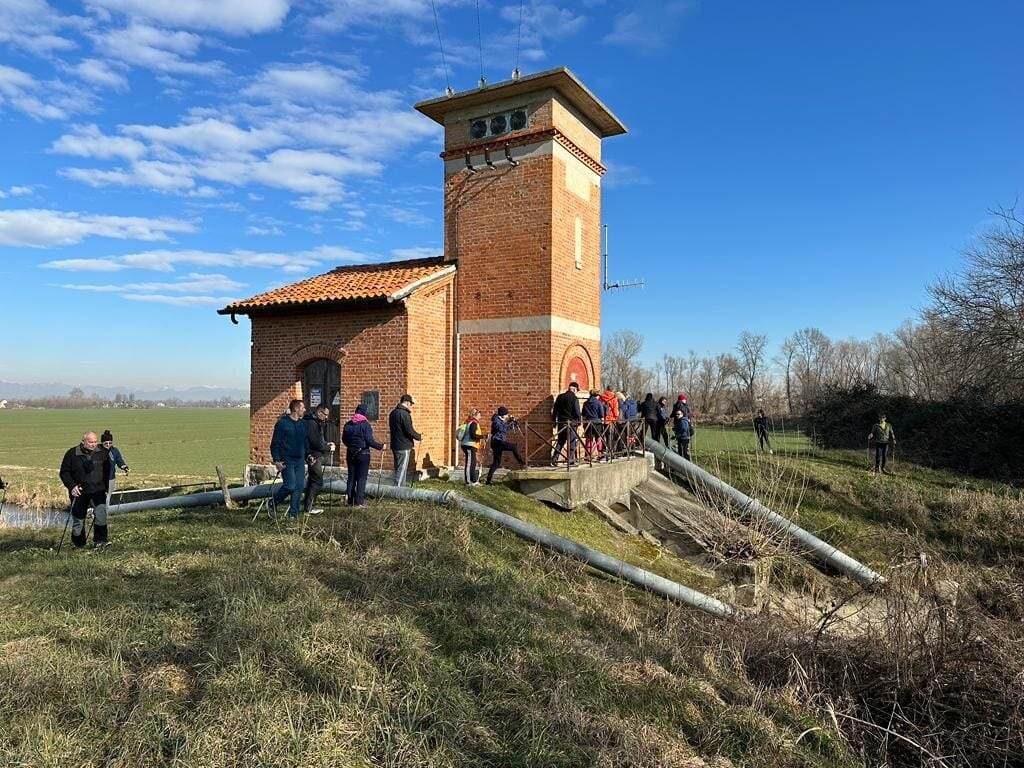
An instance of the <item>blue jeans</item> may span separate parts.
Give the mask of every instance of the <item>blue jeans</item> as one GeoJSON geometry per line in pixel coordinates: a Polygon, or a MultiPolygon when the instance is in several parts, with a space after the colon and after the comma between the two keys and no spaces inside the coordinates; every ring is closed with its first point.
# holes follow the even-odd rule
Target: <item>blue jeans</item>
{"type": "Polygon", "coordinates": [[[280,506],[286,496],[291,495],[288,516],[294,518],[299,517],[300,503],[305,484],[305,462],[303,458],[284,460],[285,466],[281,473],[282,485],[274,494],[275,506],[280,506]]]}
{"type": "Polygon", "coordinates": [[[358,453],[347,455],[347,503],[351,506],[360,506],[365,504],[365,493],[371,456],[367,449],[358,453]]]}

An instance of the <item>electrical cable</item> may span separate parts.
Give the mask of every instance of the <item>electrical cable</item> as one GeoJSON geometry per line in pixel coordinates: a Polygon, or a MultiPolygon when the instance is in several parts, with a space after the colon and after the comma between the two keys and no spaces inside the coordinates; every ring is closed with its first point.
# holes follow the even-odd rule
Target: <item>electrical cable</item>
{"type": "Polygon", "coordinates": [[[435,0],[431,0],[431,4],[433,12],[435,24],[435,29],[437,34],[442,61],[446,82],[446,91],[449,95],[453,92],[451,87],[449,73],[439,25],[439,20],[435,0]]]}

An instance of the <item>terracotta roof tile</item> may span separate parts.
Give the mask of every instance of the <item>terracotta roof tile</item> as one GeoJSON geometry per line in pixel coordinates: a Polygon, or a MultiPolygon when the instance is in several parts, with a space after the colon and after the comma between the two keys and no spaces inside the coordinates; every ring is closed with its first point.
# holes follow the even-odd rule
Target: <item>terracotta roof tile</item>
{"type": "Polygon", "coordinates": [[[363,265],[341,266],[327,273],[298,282],[246,299],[235,302],[218,311],[219,314],[246,314],[252,311],[271,307],[305,305],[352,300],[385,299],[421,281],[440,276],[447,271],[454,271],[454,265],[439,257],[363,265]]]}

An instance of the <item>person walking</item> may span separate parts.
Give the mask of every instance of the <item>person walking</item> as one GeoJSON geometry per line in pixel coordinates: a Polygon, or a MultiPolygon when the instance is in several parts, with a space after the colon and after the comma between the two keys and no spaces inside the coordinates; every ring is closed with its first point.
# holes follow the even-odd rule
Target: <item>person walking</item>
{"type": "Polygon", "coordinates": [[[108,507],[110,504],[110,500],[115,490],[116,484],[116,470],[120,467],[126,476],[130,470],[123,456],[120,451],[114,444],[113,436],[110,430],[105,430],[100,437],[100,442],[102,446],[107,452],[109,457],[108,482],[106,501],[108,507]]]}
{"type": "Polygon", "coordinates": [[[556,466],[561,458],[563,449],[568,443],[568,449],[566,455],[566,463],[570,466],[577,464],[577,436],[576,432],[582,417],[579,401],[577,394],[579,387],[578,383],[574,381],[569,383],[566,391],[561,393],[555,398],[552,410],[552,415],[556,432],[556,439],[555,448],[551,458],[551,465],[556,466]]]}
{"type": "Polygon", "coordinates": [[[323,486],[323,468],[327,457],[334,452],[336,444],[326,439],[326,431],[329,427],[330,405],[320,404],[313,412],[305,414],[304,419],[308,434],[308,443],[306,461],[307,480],[305,490],[303,508],[307,515],[322,515],[323,509],[315,506],[316,499],[323,486]]]}
{"type": "Polygon", "coordinates": [[[604,430],[604,422],[608,407],[600,400],[600,391],[596,389],[591,389],[587,400],[582,407],[582,416],[584,423],[584,443],[587,457],[592,463],[595,459],[600,462],[603,453],[604,443],[602,437],[604,430]]]}
{"type": "Polygon", "coordinates": [[[96,433],[91,431],[83,434],[81,442],[67,451],[63,457],[59,472],[60,480],[68,491],[71,507],[72,527],[71,542],[78,549],[86,544],[87,535],[85,524],[88,509],[92,507],[94,516],[93,535],[94,548],[101,549],[109,546],[107,514],[108,466],[110,459],[108,452],[100,444],[96,433]]]}
{"type": "Polygon", "coordinates": [[[300,399],[292,399],[287,412],[275,424],[270,447],[271,458],[282,479],[281,487],[272,495],[273,511],[290,495],[288,518],[297,519],[299,515],[301,498],[305,484],[305,472],[309,435],[307,423],[303,418],[306,410],[304,402],[300,399]]]}
{"type": "Polygon", "coordinates": [[[674,412],[673,430],[677,445],[677,451],[685,460],[690,460],[689,446],[693,433],[689,417],[685,412],[678,410],[674,412]]]}
{"type": "Polygon", "coordinates": [[[773,455],[768,432],[768,420],[764,413],[763,409],[759,409],[756,416],[753,421],[756,435],[758,442],[759,450],[763,452],[767,448],[769,453],[773,455]]]}
{"type": "Polygon", "coordinates": [[[478,454],[484,434],[480,431],[479,419],[481,414],[480,410],[475,408],[470,411],[464,424],[460,428],[461,432],[458,436],[464,457],[465,471],[465,481],[467,485],[474,486],[479,484],[479,461],[478,454]]]}
{"type": "Polygon", "coordinates": [[[389,414],[389,437],[390,447],[393,454],[395,471],[395,486],[402,487],[406,482],[406,478],[415,441],[422,441],[422,435],[413,429],[412,406],[416,404],[414,398],[409,394],[402,394],[399,403],[389,414]]]}
{"type": "Polygon", "coordinates": [[[355,409],[353,416],[344,426],[342,432],[342,442],[346,447],[347,483],[347,505],[359,508],[365,507],[365,493],[370,463],[370,448],[383,451],[383,444],[375,440],[371,426],[366,417],[366,407],[361,403],[355,409]]]}
{"type": "Polygon", "coordinates": [[[520,468],[525,468],[526,463],[520,454],[516,445],[507,439],[511,416],[508,408],[502,405],[491,418],[491,436],[490,445],[492,453],[492,463],[489,469],[486,481],[486,485],[492,485],[495,472],[499,468],[504,452],[511,452],[514,458],[519,462],[520,468]]]}
{"type": "Polygon", "coordinates": [[[657,441],[658,439],[657,431],[658,423],[658,404],[652,393],[648,392],[639,406],[639,415],[644,420],[645,436],[657,441]]]}
{"type": "Polygon", "coordinates": [[[895,438],[892,426],[887,420],[885,413],[879,415],[878,421],[872,428],[868,436],[869,446],[874,445],[874,466],[871,472],[889,474],[886,468],[887,457],[890,447],[895,445],[895,438]]]}

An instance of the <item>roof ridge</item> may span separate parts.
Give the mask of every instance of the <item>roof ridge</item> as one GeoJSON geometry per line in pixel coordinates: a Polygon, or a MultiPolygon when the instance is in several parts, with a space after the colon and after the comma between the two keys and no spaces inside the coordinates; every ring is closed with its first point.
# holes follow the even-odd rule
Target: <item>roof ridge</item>
{"type": "Polygon", "coordinates": [[[340,265],[330,270],[330,273],[336,273],[344,271],[365,270],[372,269],[392,269],[411,268],[443,263],[444,259],[443,253],[436,256],[392,261],[340,265]]]}

